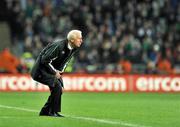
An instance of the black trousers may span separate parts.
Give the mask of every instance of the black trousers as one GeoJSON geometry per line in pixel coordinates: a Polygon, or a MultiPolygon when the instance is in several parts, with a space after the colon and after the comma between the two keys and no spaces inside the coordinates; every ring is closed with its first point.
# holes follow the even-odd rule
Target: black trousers
{"type": "Polygon", "coordinates": [[[59,79],[57,83],[56,81],[54,87],[50,86],[49,85],[50,91],[50,96],[49,96],[47,101],[43,107],[42,106],[41,112],[47,113],[52,112],[61,112],[61,101],[62,89],[63,83],[61,78],[60,81],[59,79]]]}

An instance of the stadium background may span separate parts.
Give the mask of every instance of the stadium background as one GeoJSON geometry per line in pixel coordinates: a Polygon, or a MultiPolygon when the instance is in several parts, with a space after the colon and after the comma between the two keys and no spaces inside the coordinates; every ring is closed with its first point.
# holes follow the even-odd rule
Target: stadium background
{"type": "Polygon", "coordinates": [[[17,1],[11,0],[7,0],[7,2],[3,1],[1,3],[1,24],[7,24],[5,25],[1,25],[1,53],[4,48],[9,48],[13,54],[21,60],[20,66],[18,72],[24,73],[28,72],[38,54],[46,44],[51,42],[56,38],[64,38],[68,31],[72,29],[79,29],[83,31],[84,37],[84,45],[77,55],[75,60],[73,61],[72,68],[67,71],[90,73],[134,73],[147,74],[161,73],[165,74],[180,73],[180,48],[179,37],[180,28],[179,19],[180,21],[179,12],[179,0],[159,0],[155,1],[147,0],[120,1],[116,0],[91,0],[93,1],[76,0],[73,2],[69,0],[23,0],[17,1]]]}
{"type": "Polygon", "coordinates": [[[109,127],[113,126],[128,127],[179,127],[180,124],[178,118],[180,114],[178,110],[180,106],[179,96],[180,88],[180,4],[179,0],[1,0],[0,5],[0,127],[21,126],[44,126],[76,126],[80,127],[86,126],[109,127]],[[79,29],[83,31],[83,45],[79,51],[69,64],[64,75],[65,85],[65,91],[63,99],[63,113],[67,114],[67,119],[60,120],[48,118],[38,118],[37,113],[48,95],[48,88],[43,85],[39,85],[30,78],[29,73],[40,51],[49,43],[58,38],[63,39],[70,29],[79,29]],[[31,123],[27,122],[32,119],[31,123]]]}

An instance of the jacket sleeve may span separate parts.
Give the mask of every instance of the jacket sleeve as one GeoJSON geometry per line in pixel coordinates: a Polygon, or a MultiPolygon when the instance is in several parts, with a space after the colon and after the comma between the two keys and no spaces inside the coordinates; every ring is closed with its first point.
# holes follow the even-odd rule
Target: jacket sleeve
{"type": "Polygon", "coordinates": [[[58,46],[59,45],[53,45],[53,44],[46,49],[45,50],[43,54],[42,55],[41,59],[41,63],[45,65],[48,69],[50,72],[50,73],[55,74],[56,74],[56,70],[57,71],[53,66],[52,64],[51,64],[53,60],[54,60],[58,57],[59,51],[60,50],[58,46]]]}

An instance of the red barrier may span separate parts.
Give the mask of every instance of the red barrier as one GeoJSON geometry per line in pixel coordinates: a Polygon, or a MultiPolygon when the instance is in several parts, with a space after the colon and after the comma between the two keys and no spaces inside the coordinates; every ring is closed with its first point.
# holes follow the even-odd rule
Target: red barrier
{"type": "Polygon", "coordinates": [[[133,84],[134,88],[133,86],[133,91],[136,92],[180,92],[180,76],[174,76],[170,75],[166,76],[157,76],[153,75],[149,76],[145,75],[147,76],[140,76],[136,75],[134,76],[133,77],[134,82],[133,84]]]}
{"type": "MultiPolygon", "coordinates": [[[[64,76],[63,74],[64,88],[65,91],[82,92],[170,92],[179,93],[180,91],[180,76],[178,75],[168,75],[164,76],[154,75],[116,75],[96,74],[65,74],[64,76]]],[[[36,82],[28,75],[18,75],[0,74],[0,91],[47,91],[50,89],[45,85],[43,85],[36,82]]]]}
{"type": "Polygon", "coordinates": [[[7,74],[3,75],[1,73],[0,78],[0,91],[48,91],[48,87],[44,85],[38,85],[40,84],[36,82],[28,75],[21,75],[19,74],[15,75],[11,75],[7,74]]]}

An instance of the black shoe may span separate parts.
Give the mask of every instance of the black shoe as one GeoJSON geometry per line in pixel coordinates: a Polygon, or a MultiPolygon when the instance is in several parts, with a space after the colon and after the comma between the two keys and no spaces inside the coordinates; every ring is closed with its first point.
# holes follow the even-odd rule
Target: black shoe
{"type": "Polygon", "coordinates": [[[58,112],[52,112],[54,113],[50,112],[48,115],[48,116],[57,117],[64,117],[64,116],[57,113],[58,112]]]}
{"type": "Polygon", "coordinates": [[[51,111],[49,110],[51,109],[43,108],[42,108],[39,114],[39,116],[46,116],[59,117],[65,117],[57,112],[51,111]]]}
{"type": "Polygon", "coordinates": [[[56,112],[55,113],[57,117],[60,117],[64,117],[64,116],[56,112]]]}
{"type": "Polygon", "coordinates": [[[40,111],[39,116],[45,116],[58,117],[65,117],[63,115],[53,112],[54,113],[50,112],[49,113],[45,112],[41,112],[40,111]]]}

